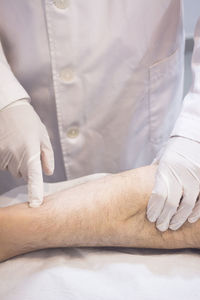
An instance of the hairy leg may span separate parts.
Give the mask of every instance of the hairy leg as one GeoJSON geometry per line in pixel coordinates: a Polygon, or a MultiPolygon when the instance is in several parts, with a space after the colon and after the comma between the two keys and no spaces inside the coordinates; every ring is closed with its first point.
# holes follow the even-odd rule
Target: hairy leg
{"type": "Polygon", "coordinates": [[[169,249],[176,248],[196,248],[200,247],[200,221],[193,224],[187,222],[177,231],[168,230],[162,233],[156,229],[155,224],[149,222],[146,218],[146,207],[153,187],[156,168],[154,165],[132,170],[117,174],[108,175],[102,178],[61,191],[45,197],[44,203],[41,207],[33,209],[29,208],[27,203],[20,204],[3,208],[0,209],[0,261],[19,254],[45,248],[79,246],[105,246],[138,247],[169,249]]]}

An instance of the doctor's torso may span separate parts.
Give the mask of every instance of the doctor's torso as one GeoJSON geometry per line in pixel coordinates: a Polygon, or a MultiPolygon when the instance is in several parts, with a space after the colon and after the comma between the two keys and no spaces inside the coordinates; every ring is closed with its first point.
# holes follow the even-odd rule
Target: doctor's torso
{"type": "MultiPolygon", "coordinates": [[[[84,1],[80,0],[37,0],[33,1],[19,0],[1,0],[0,5],[0,37],[6,57],[14,74],[31,97],[31,103],[47,128],[54,149],[55,159],[55,170],[54,175],[44,180],[55,181],[69,179],[97,172],[117,172],[151,163],[155,155],[162,145],[168,138],[181,107],[183,75],[183,56],[184,40],[182,20],[182,8],[180,0],[103,0],[99,1],[89,0],[84,1]]],[[[16,181],[5,172],[0,172],[0,188],[1,192],[16,185],[16,181]]]]}

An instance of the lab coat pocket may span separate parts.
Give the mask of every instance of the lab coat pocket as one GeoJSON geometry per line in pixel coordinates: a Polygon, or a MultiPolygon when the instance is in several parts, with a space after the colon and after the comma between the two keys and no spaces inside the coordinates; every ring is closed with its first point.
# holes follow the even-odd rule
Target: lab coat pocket
{"type": "Polygon", "coordinates": [[[150,138],[150,142],[159,146],[165,141],[167,140],[173,128],[175,122],[180,111],[182,101],[183,79],[184,72],[183,67],[184,67],[183,60],[183,53],[182,48],[179,48],[171,55],[167,57],[162,60],[155,63],[149,67],[149,120],[150,138]]]}

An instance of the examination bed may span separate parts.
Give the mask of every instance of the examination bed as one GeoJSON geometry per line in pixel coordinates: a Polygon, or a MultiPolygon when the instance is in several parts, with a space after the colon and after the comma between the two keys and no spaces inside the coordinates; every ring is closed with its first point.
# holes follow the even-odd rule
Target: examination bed
{"type": "MultiPolygon", "coordinates": [[[[42,299],[55,300],[137,300],[177,299],[186,300],[200,299],[200,250],[157,250],[125,248],[61,248],[42,250],[22,255],[8,260],[0,264],[0,300],[38,300],[42,299]]],[[[0,197],[0,207],[6,206],[26,201],[27,193],[26,186],[21,186],[10,191],[0,197]]],[[[70,182],[51,183],[44,183],[45,194],[47,194],[69,186],[70,182]]],[[[93,175],[89,178],[94,178],[99,175],[93,175]]]]}

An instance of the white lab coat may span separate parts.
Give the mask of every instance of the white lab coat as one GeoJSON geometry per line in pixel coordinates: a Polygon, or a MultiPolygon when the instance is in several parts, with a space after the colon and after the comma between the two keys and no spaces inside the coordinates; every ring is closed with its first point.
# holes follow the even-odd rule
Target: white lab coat
{"type": "MultiPolygon", "coordinates": [[[[184,36],[181,0],[111,0],[84,0],[36,0],[32,1],[22,0],[0,0],[0,36],[2,47],[0,54],[0,110],[17,99],[28,98],[48,130],[55,154],[55,171],[53,176],[45,177],[45,181],[58,181],[100,172],[117,172],[151,163],[157,152],[169,137],[182,105],[184,57],[184,36]]],[[[0,173],[0,193],[21,183],[14,179],[5,171],[0,173]]]]}

